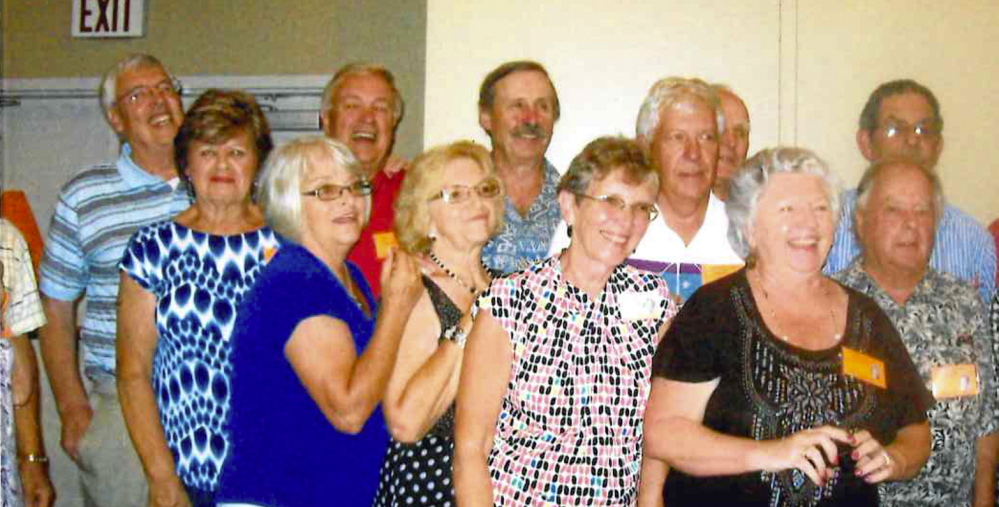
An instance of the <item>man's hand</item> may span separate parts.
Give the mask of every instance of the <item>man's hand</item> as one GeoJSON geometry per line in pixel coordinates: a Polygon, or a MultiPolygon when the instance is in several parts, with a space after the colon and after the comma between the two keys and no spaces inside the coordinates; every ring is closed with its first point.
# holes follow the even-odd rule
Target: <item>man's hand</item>
{"type": "Polygon", "coordinates": [[[62,424],[61,445],[64,450],[78,465],[80,464],[79,445],[82,438],[89,427],[93,417],[93,411],[89,404],[85,405],[78,405],[64,412],[62,418],[62,424]]]}
{"type": "Polygon", "coordinates": [[[19,469],[22,482],[25,501],[25,507],[50,507],[53,503],[55,495],[54,490],[47,472],[47,463],[37,462],[21,462],[19,469]]]}
{"type": "Polygon", "coordinates": [[[175,473],[169,477],[159,480],[150,479],[149,484],[149,507],[191,507],[192,505],[190,500],[183,485],[175,473]]]}

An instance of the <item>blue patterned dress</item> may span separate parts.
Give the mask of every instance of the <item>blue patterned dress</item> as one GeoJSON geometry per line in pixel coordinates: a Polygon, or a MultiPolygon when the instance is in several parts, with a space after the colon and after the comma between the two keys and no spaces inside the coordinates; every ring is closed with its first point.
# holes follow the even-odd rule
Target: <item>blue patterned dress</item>
{"type": "Polygon", "coordinates": [[[237,307],[255,280],[264,262],[278,248],[278,240],[269,228],[233,235],[215,235],[196,231],[171,221],[162,221],[140,229],[131,239],[121,264],[121,269],[157,298],[156,324],[159,337],[152,367],[152,382],[167,443],[175,459],[178,475],[190,492],[211,494],[216,488],[219,472],[229,450],[229,438],[222,428],[228,416],[231,372],[230,341],[237,307]]]}

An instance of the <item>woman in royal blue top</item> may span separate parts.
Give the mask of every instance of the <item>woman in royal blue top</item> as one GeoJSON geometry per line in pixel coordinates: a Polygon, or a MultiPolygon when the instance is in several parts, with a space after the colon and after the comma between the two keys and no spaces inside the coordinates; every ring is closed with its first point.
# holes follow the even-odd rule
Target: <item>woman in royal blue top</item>
{"type": "Polygon", "coordinates": [[[381,304],[377,312],[372,292],[358,268],[345,260],[369,218],[371,187],[347,146],[319,136],[294,140],[275,152],[264,171],[258,199],[272,228],[284,237],[281,246],[239,308],[233,338],[230,433],[233,448],[223,468],[218,495],[221,504],[297,507],[370,505],[377,485],[379,466],[389,439],[378,405],[386,387],[406,320],[422,291],[415,260],[403,253],[390,251],[383,266],[381,304]]]}

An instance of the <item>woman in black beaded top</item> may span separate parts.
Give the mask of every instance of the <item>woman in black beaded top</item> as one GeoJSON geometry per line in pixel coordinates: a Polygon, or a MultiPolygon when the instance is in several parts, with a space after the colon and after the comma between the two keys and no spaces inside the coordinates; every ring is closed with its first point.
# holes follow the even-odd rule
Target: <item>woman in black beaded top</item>
{"type": "Polygon", "coordinates": [[[878,505],[877,482],[912,479],[924,465],[930,452],[930,433],[925,412],[933,403],[892,323],[871,299],[824,276],[821,271],[833,239],[838,211],[836,183],[823,162],[806,149],[778,148],[762,151],[747,162],[733,178],[726,210],[731,222],[729,238],[737,252],[747,256],[747,268],[699,289],[680,311],[658,349],[653,364],[654,381],[645,419],[645,450],[648,457],[665,460],[671,467],[664,490],[664,501],[672,507],[690,505],[789,506],[878,505]]]}

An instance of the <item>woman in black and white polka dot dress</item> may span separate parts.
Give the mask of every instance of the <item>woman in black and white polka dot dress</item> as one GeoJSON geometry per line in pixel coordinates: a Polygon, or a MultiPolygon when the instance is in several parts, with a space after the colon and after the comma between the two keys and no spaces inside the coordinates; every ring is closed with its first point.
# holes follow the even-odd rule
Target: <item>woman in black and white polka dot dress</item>
{"type": "Polygon", "coordinates": [[[465,336],[472,323],[466,314],[477,294],[488,285],[491,277],[479,259],[482,248],[501,226],[503,208],[502,189],[486,149],[471,142],[457,142],[430,150],[413,161],[396,202],[396,235],[401,248],[413,254],[424,256],[428,264],[436,264],[434,272],[423,277],[425,293],[414,309],[400,343],[397,361],[382,407],[393,439],[382,466],[379,488],[374,502],[376,506],[430,505],[444,507],[455,506],[452,473],[454,406],[465,336]]]}

